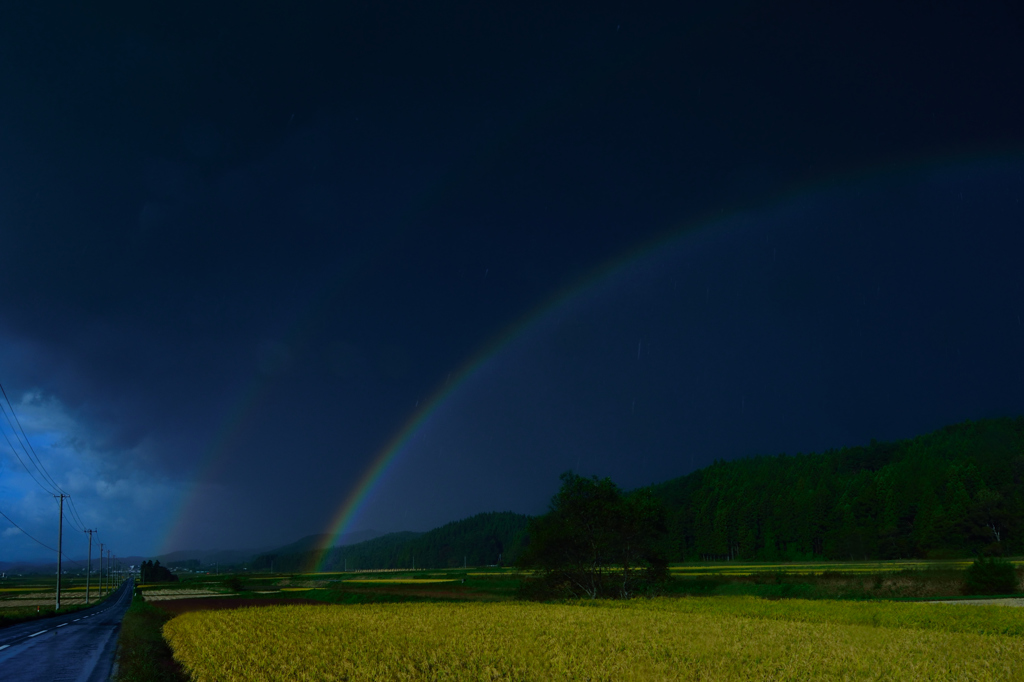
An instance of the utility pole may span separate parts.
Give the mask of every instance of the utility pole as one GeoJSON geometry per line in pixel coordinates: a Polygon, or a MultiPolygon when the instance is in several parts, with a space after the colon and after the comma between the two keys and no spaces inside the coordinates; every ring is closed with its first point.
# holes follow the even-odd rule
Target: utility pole
{"type": "Polygon", "coordinates": [[[91,565],[91,557],[92,535],[97,531],[94,529],[85,531],[89,537],[87,571],[86,605],[90,604],[90,587],[91,565]]]}
{"type": "Polygon", "coordinates": [[[100,563],[99,570],[99,595],[102,599],[103,591],[103,551],[104,543],[100,542],[100,550],[99,559],[100,563]]]}
{"type": "Polygon", "coordinates": [[[56,610],[59,611],[60,607],[61,576],[62,568],[62,531],[63,509],[63,499],[68,496],[62,493],[53,497],[59,498],[59,516],[58,539],[57,575],[56,594],[56,610]]]}
{"type": "Polygon", "coordinates": [[[113,586],[111,570],[112,565],[111,562],[111,550],[107,549],[107,566],[108,588],[108,593],[113,591],[113,586]]]}

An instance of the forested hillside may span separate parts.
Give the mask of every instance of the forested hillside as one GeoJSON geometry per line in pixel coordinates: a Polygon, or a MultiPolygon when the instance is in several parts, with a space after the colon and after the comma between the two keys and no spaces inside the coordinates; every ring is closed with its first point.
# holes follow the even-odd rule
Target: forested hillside
{"type": "Polygon", "coordinates": [[[821,454],[759,457],[716,463],[704,469],[650,488],[666,504],[669,514],[669,560],[690,561],[703,557],[768,560],[826,558],[832,559],[968,557],[977,553],[1024,554],[1024,418],[964,422],[909,440],[827,451],[821,454]]]}
{"type": "MultiPolygon", "coordinates": [[[[818,454],[765,456],[722,462],[649,488],[668,510],[667,557],[674,562],[710,559],[767,560],[926,558],[957,558],[983,554],[1024,555],[1024,417],[964,422],[909,440],[833,450],[818,454]]],[[[360,570],[413,567],[438,568],[470,565],[513,564],[525,544],[528,516],[508,512],[483,513],[424,533],[393,533],[375,539],[329,550],[322,567],[328,570],[360,570]]],[[[309,570],[317,558],[315,551],[279,551],[258,556],[252,568],[285,571],[309,570]]]]}
{"type": "MultiPolygon", "coordinates": [[[[424,533],[401,532],[388,534],[368,541],[329,550],[323,562],[323,570],[363,570],[412,567],[435,568],[462,566],[464,562],[470,566],[493,565],[501,561],[506,564],[514,560],[523,543],[528,516],[508,512],[491,512],[456,521],[424,533]]],[[[258,570],[272,567],[278,571],[309,571],[319,557],[314,551],[298,552],[273,552],[262,555],[253,562],[253,568],[258,570]]]]}

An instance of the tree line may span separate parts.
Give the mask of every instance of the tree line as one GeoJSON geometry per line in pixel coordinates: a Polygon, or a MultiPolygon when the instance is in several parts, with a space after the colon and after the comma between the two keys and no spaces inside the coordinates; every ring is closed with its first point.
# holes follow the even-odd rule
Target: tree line
{"type": "MultiPolygon", "coordinates": [[[[586,479],[567,472],[546,514],[531,520],[519,566],[536,571],[537,578],[525,583],[534,596],[629,597],[667,579],[667,562],[741,560],[879,559],[988,557],[1024,553],[1024,418],[963,422],[917,438],[808,455],[761,457],[723,462],[661,484],[624,493],[608,479],[586,479]]],[[[987,561],[972,566],[975,582],[993,583],[980,575],[1014,574],[1011,564],[987,561]]]]}
{"type": "Polygon", "coordinates": [[[667,551],[670,562],[695,561],[705,558],[768,561],[826,559],[966,558],[976,555],[1016,555],[1024,552],[1024,417],[962,422],[913,439],[848,448],[807,455],[760,457],[723,462],[649,488],[667,509],[667,551]]]}
{"type": "MultiPolygon", "coordinates": [[[[513,564],[535,571],[542,589],[577,596],[631,596],[666,578],[666,563],[711,560],[763,561],[927,558],[935,559],[1024,554],[1024,417],[962,422],[913,439],[831,450],[819,454],[762,456],[717,463],[683,477],[626,493],[608,479],[584,478],[567,472],[546,514],[533,518],[509,512],[480,514],[424,533],[398,533],[329,551],[323,565],[330,570],[363,570],[389,568],[449,568],[464,565],[513,564]]],[[[318,556],[315,552],[260,556],[253,567],[287,571],[308,570],[318,556]]]]}
{"type": "Polygon", "coordinates": [[[148,583],[167,582],[176,582],[180,579],[166,567],[161,565],[160,561],[147,560],[142,562],[140,566],[140,582],[144,584],[148,583]]]}

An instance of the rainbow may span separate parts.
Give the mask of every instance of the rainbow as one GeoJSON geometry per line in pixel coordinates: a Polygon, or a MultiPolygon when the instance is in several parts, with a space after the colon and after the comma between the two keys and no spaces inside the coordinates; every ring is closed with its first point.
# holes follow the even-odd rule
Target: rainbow
{"type": "Polygon", "coordinates": [[[539,307],[509,327],[475,354],[423,403],[375,456],[366,470],[332,518],[322,543],[313,554],[313,559],[308,568],[309,572],[322,572],[329,557],[329,551],[343,534],[350,531],[351,525],[369,495],[403,449],[448,398],[477,374],[491,358],[548,315],[578,297],[598,283],[610,278],[644,257],[672,244],[685,236],[726,222],[735,217],[737,213],[721,214],[695,221],[688,226],[671,231],[630,251],[563,289],[539,307]]]}
{"type": "MultiPolygon", "coordinates": [[[[331,519],[323,542],[313,554],[313,560],[309,566],[311,572],[323,572],[331,549],[342,535],[348,532],[367,498],[398,456],[448,397],[471,379],[497,353],[549,314],[581,295],[592,287],[624,270],[643,258],[698,232],[726,224],[740,216],[748,214],[750,210],[734,210],[729,212],[706,215],[683,226],[668,231],[656,238],[629,251],[560,291],[541,306],[512,325],[473,356],[420,407],[409,418],[400,429],[373,458],[369,466],[331,519]]],[[[951,158],[918,160],[898,166],[882,169],[862,169],[858,172],[805,185],[779,194],[762,204],[761,210],[767,211],[803,197],[816,196],[828,191],[935,167],[980,160],[992,160],[992,154],[981,159],[951,158]]]]}
{"type": "MultiPolygon", "coordinates": [[[[639,257],[636,252],[630,252],[630,256],[618,260],[582,281],[563,289],[538,310],[526,316],[508,328],[474,355],[425,401],[376,455],[369,466],[331,520],[324,540],[314,553],[314,558],[309,568],[309,572],[321,572],[332,548],[340,536],[348,532],[363,503],[400,452],[450,395],[466,383],[495,355],[538,321],[589,288],[594,282],[599,281],[631,263],[639,257]]],[[[641,254],[655,250],[656,245],[635,250],[641,254]]],[[[657,241],[659,245],[671,239],[657,241]]]]}
{"type": "Polygon", "coordinates": [[[247,418],[253,409],[269,391],[269,382],[264,378],[257,378],[252,381],[215,436],[203,459],[204,463],[193,480],[193,484],[186,494],[182,496],[177,512],[173,517],[173,523],[161,544],[161,553],[173,551],[172,547],[183,547],[184,536],[191,523],[197,521],[195,517],[199,508],[197,502],[203,488],[203,483],[211,478],[219,471],[225,460],[225,455],[235,435],[239,433],[247,418]]]}
{"type": "MultiPolygon", "coordinates": [[[[324,540],[314,553],[309,570],[322,571],[332,548],[340,536],[349,531],[369,495],[407,445],[451,395],[480,372],[490,359],[545,317],[581,295],[595,285],[610,278],[643,258],[698,232],[726,224],[740,215],[750,214],[751,208],[707,215],[668,230],[658,237],[623,254],[558,292],[542,305],[513,324],[479,350],[432,393],[375,455],[362,475],[330,519],[324,540]]],[[[162,545],[167,552],[172,544],[179,545],[194,514],[203,484],[218,471],[235,436],[242,428],[248,416],[269,391],[272,377],[256,377],[252,382],[226,420],[211,444],[190,491],[185,494],[173,524],[162,545]]],[[[1004,152],[970,157],[918,159],[898,166],[889,166],[883,169],[862,169],[844,176],[830,178],[792,188],[762,202],[759,209],[768,210],[799,198],[814,196],[831,189],[855,186],[863,182],[899,176],[917,171],[939,167],[952,167],[978,161],[996,161],[1018,155],[1004,152]]],[[[316,302],[295,322],[288,340],[309,332],[317,317],[317,311],[331,299],[328,291],[317,306],[316,302]]],[[[341,287],[341,280],[356,273],[349,271],[340,277],[333,288],[341,287]]],[[[435,192],[428,192],[417,203],[426,203],[435,192]]]]}

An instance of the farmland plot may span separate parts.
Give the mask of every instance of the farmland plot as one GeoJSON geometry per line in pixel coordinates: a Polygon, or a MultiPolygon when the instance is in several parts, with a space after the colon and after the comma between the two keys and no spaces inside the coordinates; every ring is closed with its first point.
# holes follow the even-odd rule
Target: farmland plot
{"type": "Polygon", "coordinates": [[[164,633],[176,657],[198,682],[226,680],[523,680],[560,679],[619,680],[862,679],[1020,679],[1024,673],[1024,616],[1019,609],[888,603],[849,604],[793,601],[782,603],[746,598],[699,599],[695,598],[557,605],[530,603],[420,603],[348,606],[289,606],[185,613],[164,625],[164,633]]]}

